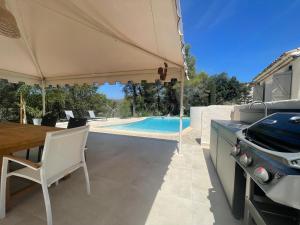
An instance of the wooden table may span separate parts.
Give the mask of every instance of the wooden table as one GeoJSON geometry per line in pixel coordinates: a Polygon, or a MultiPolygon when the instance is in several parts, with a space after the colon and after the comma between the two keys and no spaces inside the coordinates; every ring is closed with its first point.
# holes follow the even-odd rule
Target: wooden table
{"type": "MultiPolygon", "coordinates": [[[[4,155],[11,154],[19,151],[24,150],[42,145],[43,145],[45,140],[46,134],[48,132],[61,130],[62,128],[51,127],[41,126],[27,125],[29,124],[23,125],[16,123],[5,123],[0,123],[0,157],[4,155]]],[[[2,159],[1,162],[2,164],[2,159]]]]}
{"type": "MultiPolygon", "coordinates": [[[[61,130],[62,128],[51,127],[41,126],[27,125],[29,124],[23,125],[16,123],[3,122],[5,123],[0,123],[0,168],[2,168],[2,157],[5,155],[13,154],[13,153],[24,150],[36,147],[43,145],[46,137],[46,133],[48,132],[61,130]]],[[[10,193],[9,182],[8,179],[7,186],[8,184],[7,191],[7,196],[9,200],[11,195],[10,193]]],[[[16,194],[20,195],[21,191],[16,194]]]]}

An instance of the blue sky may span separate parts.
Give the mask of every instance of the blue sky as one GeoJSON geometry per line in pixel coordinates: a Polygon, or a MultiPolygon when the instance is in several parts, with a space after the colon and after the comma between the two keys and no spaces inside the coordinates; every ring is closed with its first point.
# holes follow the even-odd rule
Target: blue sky
{"type": "Polygon", "coordinates": [[[122,90],[124,86],[119,83],[112,85],[111,85],[107,83],[103,85],[97,90],[100,92],[106,94],[106,95],[109,99],[113,99],[118,100],[124,98],[124,94],[122,90]]]}
{"type": "MultiPolygon", "coordinates": [[[[211,75],[222,72],[226,72],[232,76],[237,76],[239,80],[245,82],[249,81],[283,52],[300,46],[300,20],[299,16],[300,8],[300,0],[181,0],[185,42],[190,44],[192,54],[196,57],[197,63],[196,67],[198,72],[203,71],[207,72],[211,75]]],[[[122,85],[104,85],[99,89],[111,98],[118,99],[123,98],[122,85]]]]}

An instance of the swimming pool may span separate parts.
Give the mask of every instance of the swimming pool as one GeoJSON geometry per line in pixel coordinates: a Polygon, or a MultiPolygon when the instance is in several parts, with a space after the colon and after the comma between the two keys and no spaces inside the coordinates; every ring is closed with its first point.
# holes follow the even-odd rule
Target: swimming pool
{"type": "MultiPolygon", "coordinates": [[[[142,132],[161,133],[175,133],[179,132],[179,117],[151,117],[145,119],[141,121],[125,124],[108,126],[107,128],[119,130],[134,131],[142,132]]],[[[184,119],[183,117],[183,129],[184,129],[190,126],[190,118],[185,117],[184,119]]]]}

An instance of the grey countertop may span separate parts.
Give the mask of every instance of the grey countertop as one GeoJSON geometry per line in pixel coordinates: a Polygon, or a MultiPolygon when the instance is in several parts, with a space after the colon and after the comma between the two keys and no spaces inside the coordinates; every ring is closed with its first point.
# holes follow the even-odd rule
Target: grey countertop
{"type": "Polygon", "coordinates": [[[224,120],[213,120],[212,122],[216,123],[226,129],[230,131],[231,132],[235,133],[240,130],[247,128],[250,124],[245,123],[240,121],[224,120]]]}

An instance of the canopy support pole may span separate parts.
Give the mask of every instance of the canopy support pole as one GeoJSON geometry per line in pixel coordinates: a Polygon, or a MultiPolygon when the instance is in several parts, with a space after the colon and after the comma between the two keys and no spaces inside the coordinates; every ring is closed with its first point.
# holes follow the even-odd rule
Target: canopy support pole
{"type": "Polygon", "coordinates": [[[45,82],[43,79],[41,87],[42,91],[42,111],[43,117],[46,113],[46,93],[45,86],[45,82]]]}
{"type": "Polygon", "coordinates": [[[180,117],[179,138],[179,148],[178,153],[181,154],[182,152],[182,137],[183,123],[182,119],[183,119],[184,110],[183,106],[184,90],[184,78],[185,80],[184,72],[182,72],[181,76],[180,95],[180,117]]]}

